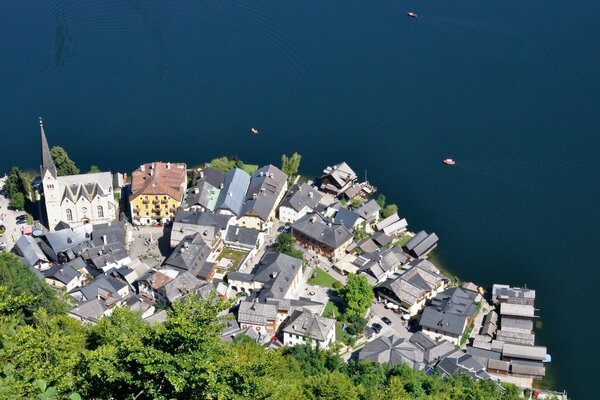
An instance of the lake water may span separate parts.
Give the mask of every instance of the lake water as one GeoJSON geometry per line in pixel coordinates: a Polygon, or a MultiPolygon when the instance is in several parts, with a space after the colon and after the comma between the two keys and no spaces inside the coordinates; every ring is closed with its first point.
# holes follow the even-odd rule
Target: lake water
{"type": "Polygon", "coordinates": [[[345,160],[398,206],[413,230],[435,231],[442,240],[436,255],[443,267],[463,278],[487,286],[495,282],[535,287],[542,325],[537,330],[537,343],[547,345],[553,358],[547,382],[579,399],[591,393],[596,369],[598,325],[595,292],[599,277],[597,256],[600,190],[598,151],[600,147],[600,7],[596,1],[383,0],[279,1],[272,0],[136,1],[60,1],[0,2],[0,104],[1,172],[15,165],[34,170],[39,164],[39,134],[36,117],[43,114],[50,144],[64,146],[82,170],[92,164],[115,171],[133,171],[140,163],[157,160],[197,164],[217,156],[235,154],[249,163],[278,163],[281,153],[301,152],[303,174],[318,175],[324,166],[345,160]],[[440,160],[452,156],[459,163],[453,168],[443,167],[440,160]],[[419,13],[417,20],[406,17],[408,10],[419,13]],[[260,136],[250,134],[251,126],[260,129],[260,136]]]}

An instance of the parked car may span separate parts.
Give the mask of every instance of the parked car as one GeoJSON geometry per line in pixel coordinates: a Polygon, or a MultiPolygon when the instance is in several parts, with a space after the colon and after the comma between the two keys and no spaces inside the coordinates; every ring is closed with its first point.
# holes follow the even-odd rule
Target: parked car
{"type": "Polygon", "coordinates": [[[0,252],[4,251],[6,248],[6,244],[2,242],[1,244],[0,242],[0,252]]]}
{"type": "Polygon", "coordinates": [[[372,326],[372,328],[377,334],[380,333],[383,328],[382,325],[378,324],[379,323],[374,323],[372,326]]]}
{"type": "Polygon", "coordinates": [[[384,316],[382,317],[381,318],[381,319],[386,325],[391,326],[392,324],[392,322],[388,317],[384,316]]]}
{"type": "Polygon", "coordinates": [[[25,219],[17,219],[16,222],[17,225],[24,224],[28,223],[27,222],[27,220],[25,219]]]}
{"type": "Polygon", "coordinates": [[[25,221],[28,217],[28,215],[26,214],[22,214],[20,215],[19,215],[15,218],[18,219],[25,219],[25,221]]]}

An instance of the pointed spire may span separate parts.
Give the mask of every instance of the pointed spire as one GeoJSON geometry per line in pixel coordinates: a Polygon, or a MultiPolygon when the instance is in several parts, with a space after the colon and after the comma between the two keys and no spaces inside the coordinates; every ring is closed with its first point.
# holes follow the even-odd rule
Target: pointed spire
{"type": "Polygon", "coordinates": [[[53,177],[56,178],[57,176],[57,172],[56,167],[51,156],[50,149],[46,137],[44,129],[42,117],[39,117],[39,121],[41,133],[41,158],[42,162],[41,169],[41,173],[42,179],[47,171],[50,171],[53,177]]]}

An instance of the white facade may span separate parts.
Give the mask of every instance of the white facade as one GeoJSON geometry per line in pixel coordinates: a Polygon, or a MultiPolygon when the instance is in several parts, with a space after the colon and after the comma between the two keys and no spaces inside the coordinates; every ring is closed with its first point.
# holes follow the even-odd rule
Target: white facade
{"type": "Polygon", "coordinates": [[[293,223],[297,220],[301,218],[308,213],[312,211],[309,207],[305,206],[299,211],[297,211],[290,207],[284,206],[279,207],[279,220],[284,223],[293,223]]]}
{"type": "Polygon", "coordinates": [[[118,206],[113,194],[112,177],[111,172],[54,177],[50,171],[46,171],[42,181],[49,229],[53,231],[57,224],[62,221],[68,223],[71,227],[75,227],[90,223],[90,224],[109,223],[117,219],[118,206]]]}
{"type": "Polygon", "coordinates": [[[335,341],[335,324],[333,324],[331,328],[328,332],[326,337],[324,341],[316,340],[313,338],[302,336],[303,335],[294,334],[284,331],[283,343],[287,346],[293,346],[308,343],[312,345],[317,345],[323,349],[328,349],[335,341]]]}

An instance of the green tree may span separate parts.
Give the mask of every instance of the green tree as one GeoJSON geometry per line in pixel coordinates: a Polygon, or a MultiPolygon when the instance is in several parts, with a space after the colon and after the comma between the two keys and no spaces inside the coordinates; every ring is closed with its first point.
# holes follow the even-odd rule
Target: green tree
{"type": "Polygon", "coordinates": [[[278,252],[289,255],[289,256],[300,259],[303,259],[304,256],[302,251],[295,248],[294,245],[294,241],[292,235],[287,233],[281,233],[276,240],[276,244],[275,248],[278,252]]]}
{"type": "Polygon", "coordinates": [[[304,392],[307,398],[307,399],[322,400],[358,400],[363,392],[362,387],[355,387],[351,380],[345,375],[337,371],[335,372],[329,372],[325,374],[310,377],[305,380],[304,387],[304,392]]]}
{"type": "Polygon", "coordinates": [[[24,193],[19,192],[12,194],[10,202],[10,206],[17,210],[23,210],[25,207],[25,198],[23,194],[24,193]]]}
{"type": "Polygon", "coordinates": [[[354,240],[358,242],[359,241],[368,237],[369,236],[365,229],[363,228],[357,228],[354,232],[354,240]]]}
{"type": "Polygon", "coordinates": [[[377,204],[379,205],[380,209],[384,209],[386,201],[386,196],[382,194],[380,194],[376,199],[377,204]]]}
{"type": "Polygon", "coordinates": [[[59,146],[54,146],[51,150],[51,156],[57,169],[58,176],[74,175],[79,174],[80,170],[76,166],[74,162],[70,159],[68,154],[65,149],[59,146]]]}
{"type": "Polygon", "coordinates": [[[346,307],[345,312],[346,318],[357,317],[363,317],[366,312],[373,302],[374,294],[371,286],[366,278],[363,275],[349,274],[346,286],[338,291],[338,294],[344,299],[346,307]]]}
{"type": "Polygon", "coordinates": [[[301,161],[302,156],[296,152],[295,152],[289,157],[283,153],[281,157],[282,167],[282,171],[287,174],[290,178],[298,173],[301,161]]]}
{"type": "Polygon", "coordinates": [[[31,182],[29,178],[17,167],[13,167],[10,173],[5,180],[5,184],[6,190],[8,194],[11,198],[17,193],[23,193],[24,198],[29,197],[31,190],[31,182]]]}
{"type": "Polygon", "coordinates": [[[216,158],[210,161],[209,165],[213,168],[218,170],[222,172],[226,172],[232,169],[236,168],[236,164],[237,164],[235,160],[230,160],[228,157],[224,156],[222,157],[216,158]]]}
{"type": "Polygon", "coordinates": [[[386,218],[394,214],[395,213],[397,213],[398,209],[397,205],[393,204],[388,204],[382,211],[382,217],[385,218],[386,218]]]}
{"type": "Polygon", "coordinates": [[[89,170],[88,173],[100,173],[101,171],[98,166],[94,165],[91,165],[89,170]]]}

